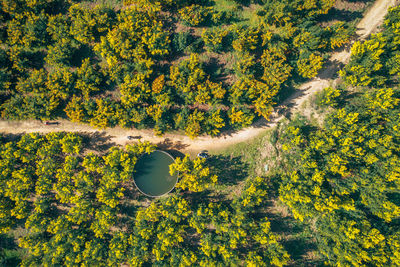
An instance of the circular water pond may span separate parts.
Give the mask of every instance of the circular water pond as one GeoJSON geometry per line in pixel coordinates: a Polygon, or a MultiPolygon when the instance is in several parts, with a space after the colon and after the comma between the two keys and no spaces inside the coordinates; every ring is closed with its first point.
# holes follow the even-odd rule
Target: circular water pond
{"type": "Polygon", "coordinates": [[[145,154],[141,156],[138,160],[136,164],[136,174],[134,178],[135,183],[137,188],[144,194],[148,196],[155,197],[161,196],[170,192],[174,188],[176,184],[178,179],[178,175],[172,176],[169,173],[169,165],[174,162],[174,158],[169,154],[163,151],[157,150],[149,154],[145,154]]]}

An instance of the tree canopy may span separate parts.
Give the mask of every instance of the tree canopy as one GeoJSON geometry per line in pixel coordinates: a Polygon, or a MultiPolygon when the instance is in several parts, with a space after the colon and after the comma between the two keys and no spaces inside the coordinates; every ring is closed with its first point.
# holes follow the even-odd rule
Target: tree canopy
{"type": "Polygon", "coordinates": [[[113,127],[118,125],[123,127],[152,128],[157,136],[171,130],[181,130],[193,138],[201,134],[218,135],[222,130],[246,127],[259,117],[269,118],[273,106],[279,99],[279,91],[300,79],[315,77],[322,66],[325,57],[332,49],[344,45],[353,33],[349,23],[342,21],[328,27],[319,22],[328,19],[327,12],[332,9],[335,1],[330,0],[308,1],[258,1],[250,15],[255,18],[255,22],[246,20],[245,2],[233,1],[228,9],[221,1],[212,2],[196,1],[157,1],[147,0],[117,1],[113,4],[100,4],[96,1],[59,0],[55,1],[5,0],[0,2],[1,12],[0,84],[4,92],[0,104],[1,118],[12,120],[66,118],[75,122],[87,123],[98,128],[113,127]],[[233,58],[232,62],[227,62],[226,58],[233,58]]]}
{"type": "Polygon", "coordinates": [[[281,200],[288,205],[296,219],[310,223],[316,236],[318,249],[329,264],[344,266],[395,266],[400,264],[399,250],[400,246],[400,229],[398,224],[400,217],[400,160],[399,156],[400,148],[400,102],[397,75],[393,69],[392,64],[398,49],[395,41],[398,35],[395,24],[398,19],[400,7],[390,9],[386,18],[383,32],[372,36],[370,40],[354,43],[350,62],[342,72],[346,85],[336,88],[328,88],[320,95],[319,104],[324,108],[330,108],[322,126],[313,125],[304,118],[299,117],[291,122],[284,131],[282,139],[287,171],[283,176],[279,191],[281,200]],[[385,61],[386,56],[393,54],[391,60],[385,61]],[[349,85],[358,86],[351,89],[349,85]]]}
{"type": "Polygon", "coordinates": [[[245,190],[231,203],[222,202],[206,196],[199,202],[196,195],[205,191],[209,186],[217,183],[218,178],[203,159],[178,158],[171,168],[171,172],[179,171],[181,193],[171,194],[144,206],[141,195],[134,185],[135,165],[141,154],[154,152],[155,146],[148,143],[128,144],[124,149],[113,147],[104,153],[87,152],[85,138],[73,133],[52,133],[45,135],[31,133],[12,141],[1,140],[0,149],[0,203],[1,207],[0,224],[2,234],[21,228],[26,232],[18,240],[19,246],[26,249],[27,255],[22,259],[21,266],[44,265],[61,265],[65,266],[88,265],[104,266],[126,264],[133,266],[142,266],[148,264],[190,266],[250,264],[268,266],[283,266],[290,258],[276,237],[270,230],[270,223],[265,216],[261,221],[256,217],[257,209],[267,196],[267,188],[262,177],[249,180],[245,190]]]}

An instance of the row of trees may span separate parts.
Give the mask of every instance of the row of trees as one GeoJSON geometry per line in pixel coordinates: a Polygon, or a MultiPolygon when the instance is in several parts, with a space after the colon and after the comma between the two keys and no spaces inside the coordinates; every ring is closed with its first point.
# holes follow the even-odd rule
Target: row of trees
{"type": "Polygon", "coordinates": [[[7,142],[3,139],[0,146],[0,203],[1,207],[0,226],[1,233],[6,233],[20,226],[27,231],[19,239],[19,245],[28,251],[20,266],[45,265],[63,265],[67,266],[88,265],[103,266],[127,264],[131,266],[142,266],[147,264],[193,266],[245,264],[260,266],[282,266],[289,260],[289,256],[270,229],[268,218],[257,219],[259,206],[267,197],[267,187],[263,178],[250,179],[242,192],[232,203],[218,202],[206,194],[199,200],[198,195],[217,182],[218,178],[203,159],[190,160],[187,156],[171,165],[171,173],[180,172],[178,187],[183,194],[177,194],[153,201],[148,207],[132,204],[141,198],[134,187],[135,164],[139,155],[152,152],[156,147],[148,143],[129,145],[122,149],[114,147],[104,154],[87,153],[83,140],[79,135],[68,133],[53,133],[42,136],[37,134],[24,135],[18,140],[7,142]]]}
{"type": "MultiPolygon", "coordinates": [[[[319,1],[317,5],[308,5],[302,1],[269,1],[259,3],[261,11],[256,14],[259,24],[239,26],[231,22],[243,20],[241,10],[220,11],[215,7],[190,1],[125,1],[126,6],[122,9],[97,4],[77,3],[73,1],[21,1],[1,1],[1,41],[0,56],[1,116],[6,119],[46,119],[65,116],[74,121],[87,123],[100,128],[118,125],[124,127],[153,128],[156,134],[162,134],[166,131],[180,129],[192,137],[205,133],[215,135],[225,128],[240,128],[248,126],[258,115],[268,118],[281,87],[288,85],[293,77],[313,78],[322,66],[324,53],[345,43],[351,35],[351,29],[342,22],[319,30],[315,21],[332,7],[334,1],[319,1]],[[203,53],[203,46],[210,52],[237,54],[232,71],[234,78],[227,82],[221,82],[207,67],[208,62],[197,53],[191,53],[171,64],[169,59],[183,57],[182,48],[192,47],[192,51],[203,53]],[[203,27],[203,35],[195,36],[188,32],[170,33],[171,19],[165,15],[166,11],[191,26],[203,27]],[[274,18],[279,12],[280,18],[274,18]]],[[[217,72],[223,73],[225,66],[219,66],[217,72]]]]}
{"type": "Polygon", "coordinates": [[[257,178],[248,182],[242,194],[229,205],[207,199],[195,205],[179,197],[171,197],[161,204],[153,204],[137,213],[135,226],[137,230],[133,237],[141,246],[133,249],[133,264],[142,264],[151,260],[154,264],[163,262],[169,265],[177,265],[188,266],[197,265],[201,266],[228,265],[273,266],[283,266],[288,262],[289,256],[279,243],[276,235],[271,232],[270,224],[267,218],[254,218],[261,199],[265,201],[266,196],[265,181],[261,178],[257,178]]]}
{"type": "Polygon", "coordinates": [[[383,33],[371,36],[371,40],[356,43],[352,49],[351,60],[342,73],[345,81],[350,85],[359,86],[355,93],[340,88],[326,88],[320,98],[320,105],[325,108],[330,107],[332,111],[327,115],[323,127],[314,126],[300,117],[291,122],[284,132],[282,139],[286,163],[286,173],[283,177],[279,192],[281,200],[287,204],[297,219],[312,222],[312,229],[315,234],[319,251],[330,264],[345,266],[349,265],[356,266],[372,265],[377,266],[395,266],[400,264],[400,228],[398,223],[400,216],[400,156],[400,102],[397,75],[392,64],[399,49],[396,41],[399,36],[396,24],[400,16],[400,7],[390,9],[386,19],[383,33]],[[394,55],[390,61],[385,59],[387,55],[394,55]],[[390,84],[396,86],[395,89],[384,86],[390,84]],[[367,88],[366,85],[376,86],[376,88],[367,88]]]}
{"type": "Polygon", "coordinates": [[[366,264],[381,266],[400,264],[399,251],[400,230],[397,222],[400,216],[399,194],[400,190],[399,175],[399,127],[399,104],[398,91],[386,89],[371,89],[342,108],[336,110],[327,117],[323,128],[317,129],[302,119],[297,119],[287,128],[283,148],[286,152],[287,174],[283,177],[279,192],[281,200],[290,207],[295,217],[300,220],[313,221],[319,251],[333,264],[360,266],[366,264]]]}
{"type": "Polygon", "coordinates": [[[372,36],[368,41],[362,42],[356,42],[353,46],[351,52],[351,60],[349,63],[341,73],[344,79],[349,85],[356,86],[390,86],[394,83],[397,83],[400,69],[400,56],[399,51],[400,47],[398,30],[399,31],[400,10],[397,8],[391,8],[384,22],[384,29],[382,33],[372,35],[372,36]]]}

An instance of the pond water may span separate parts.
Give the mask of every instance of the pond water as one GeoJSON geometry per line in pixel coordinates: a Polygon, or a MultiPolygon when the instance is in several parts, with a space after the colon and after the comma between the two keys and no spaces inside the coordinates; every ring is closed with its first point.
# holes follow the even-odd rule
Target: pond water
{"type": "Polygon", "coordinates": [[[163,195],[171,191],[175,186],[178,179],[178,175],[172,176],[169,173],[169,165],[173,163],[174,161],[173,157],[167,153],[163,151],[156,150],[150,154],[145,154],[139,158],[136,164],[136,173],[134,179],[136,185],[139,190],[146,195],[154,197],[163,195]]]}

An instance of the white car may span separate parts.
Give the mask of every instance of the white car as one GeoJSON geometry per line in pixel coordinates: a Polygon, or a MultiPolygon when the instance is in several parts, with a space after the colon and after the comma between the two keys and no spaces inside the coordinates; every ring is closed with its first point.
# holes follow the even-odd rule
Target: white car
{"type": "Polygon", "coordinates": [[[204,150],[197,154],[197,157],[204,158],[206,159],[210,157],[210,154],[209,156],[208,151],[204,150]]]}

